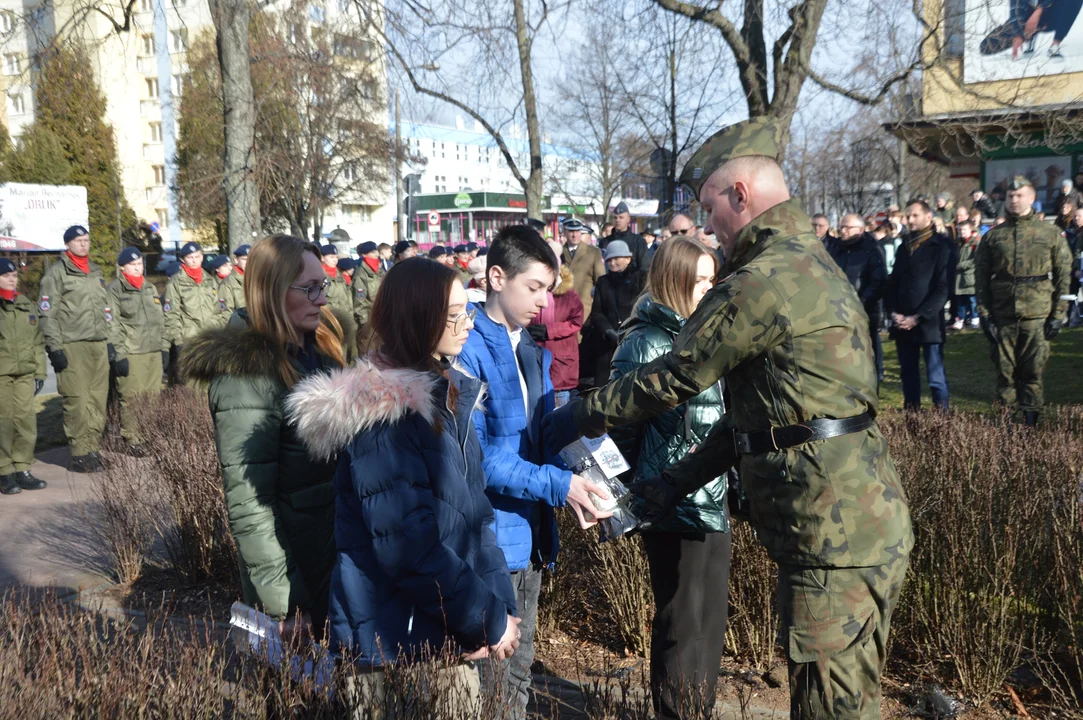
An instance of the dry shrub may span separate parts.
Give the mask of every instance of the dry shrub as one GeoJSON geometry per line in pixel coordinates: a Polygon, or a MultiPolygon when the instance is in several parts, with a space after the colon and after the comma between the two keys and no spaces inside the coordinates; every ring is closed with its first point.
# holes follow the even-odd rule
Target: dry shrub
{"type": "Polygon", "coordinates": [[[149,454],[148,462],[156,473],[161,511],[158,516],[157,530],[162,539],[170,567],[184,584],[226,581],[236,575],[236,548],[229,527],[211,419],[205,394],[186,387],[173,387],[155,397],[146,397],[133,404],[134,412],[143,434],[149,454]]]}
{"type": "Polygon", "coordinates": [[[642,545],[642,537],[636,536],[603,543],[595,541],[588,546],[589,574],[605,600],[610,633],[622,642],[628,651],[644,657],[649,655],[651,634],[650,630],[653,614],[653,601],[647,557],[642,545]]]}
{"type": "MultiPolygon", "coordinates": [[[[339,719],[349,717],[407,720],[468,720],[462,713],[453,712],[436,672],[458,661],[443,656],[385,669],[383,699],[350,692],[350,685],[360,677],[351,662],[336,663],[322,686],[307,677],[294,677],[288,669],[275,669],[259,659],[238,651],[223,633],[201,623],[150,620],[144,625],[109,619],[75,605],[67,605],[49,591],[35,597],[25,594],[8,594],[0,602],[0,715],[15,718],[170,718],[204,720],[223,718],[262,720],[272,718],[339,719]]],[[[580,691],[564,705],[582,707],[589,699],[592,718],[647,720],[650,700],[625,688],[622,693],[580,691]]],[[[510,715],[510,708],[495,695],[483,693],[477,708],[468,713],[469,720],[500,720],[510,715]]],[[[284,657],[282,667],[288,668],[312,659],[311,651],[284,657]]],[[[555,705],[549,717],[558,717],[562,709],[555,705]]],[[[567,713],[582,718],[581,711],[567,713]]]]}
{"type": "Polygon", "coordinates": [[[105,466],[103,471],[89,476],[90,495],[94,498],[97,513],[85,519],[91,533],[105,551],[108,563],[108,571],[114,581],[123,586],[130,586],[141,577],[155,538],[157,513],[155,501],[158,489],[157,476],[147,462],[122,455],[115,455],[105,466]]]}
{"type": "Polygon", "coordinates": [[[729,597],[730,611],[727,632],[727,648],[732,654],[743,659],[760,671],[766,671],[774,665],[778,650],[777,646],[778,616],[775,595],[777,584],[777,565],[770,559],[748,522],[733,522],[729,597]]]}
{"type": "Polygon", "coordinates": [[[1026,650],[1042,646],[1043,606],[1056,534],[1050,520],[1058,507],[1071,507],[1078,513],[1079,475],[1083,452],[1079,436],[1052,422],[1035,431],[1010,423],[1006,417],[988,418],[954,412],[911,415],[887,412],[880,418],[909,498],[917,542],[910,560],[910,576],[895,618],[895,639],[931,662],[946,657],[964,695],[979,705],[1000,689],[1011,672],[1019,666],[1026,650]]]}

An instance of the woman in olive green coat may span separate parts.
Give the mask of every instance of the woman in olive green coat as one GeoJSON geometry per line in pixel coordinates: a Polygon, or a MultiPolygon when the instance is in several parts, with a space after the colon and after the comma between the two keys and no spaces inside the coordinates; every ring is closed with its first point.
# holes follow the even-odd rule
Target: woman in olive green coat
{"type": "MultiPolygon", "coordinates": [[[[685,717],[691,714],[710,716],[724,643],[727,617],[730,550],[729,518],[726,503],[727,478],[721,477],[684,499],[672,516],[642,533],[655,603],[650,664],[652,695],[658,717],[685,717]]],[[[694,239],[674,236],[660,247],[652,260],[647,279],[648,287],[622,329],[624,335],[613,357],[611,381],[668,353],[686,320],[715,280],[717,265],[716,255],[694,239]]],[[[650,479],[695,450],[724,418],[721,382],[691,399],[686,405],[642,423],[612,430],[611,434],[633,468],[634,480],[650,479]]]]}
{"type": "Polygon", "coordinates": [[[188,342],[181,359],[182,371],[191,380],[207,383],[231,531],[237,544],[244,601],[280,620],[283,633],[311,630],[318,637],[323,635],[330,578],[335,561],[333,476],[336,463],[312,460],[284,415],[283,402],[288,392],[301,378],[344,365],[343,342],[340,322],[325,308],[327,283],[317,246],[292,236],[274,235],[253,246],[246,269],[247,309],[236,312],[227,327],[203,332],[188,342]]]}

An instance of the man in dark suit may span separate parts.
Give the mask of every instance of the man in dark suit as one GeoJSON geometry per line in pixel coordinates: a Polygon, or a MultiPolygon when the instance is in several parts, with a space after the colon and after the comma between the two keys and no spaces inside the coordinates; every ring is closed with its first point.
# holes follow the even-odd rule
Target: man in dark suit
{"type": "Polygon", "coordinates": [[[860,215],[850,214],[843,217],[839,229],[841,238],[826,237],[825,247],[853,285],[869,318],[869,331],[875,354],[878,383],[883,381],[883,358],[879,332],[881,318],[880,305],[887,277],[886,264],[884,254],[875,238],[864,231],[865,223],[860,215]]]}
{"type": "Polygon", "coordinates": [[[953,244],[947,236],[934,232],[932,210],[926,202],[917,200],[906,206],[910,231],[897,253],[893,269],[888,279],[884,299],[885,309],[892,321],[891,334],[895,341],[899,359],[905,409],[919,410],[921,401],[920,356],[924,356],[928,382],[934,406],[943,410],[948,407],[949,393],[943,362],[944,326],[944,308],[950,296],[954,271],[952,260],[953,244]]]}

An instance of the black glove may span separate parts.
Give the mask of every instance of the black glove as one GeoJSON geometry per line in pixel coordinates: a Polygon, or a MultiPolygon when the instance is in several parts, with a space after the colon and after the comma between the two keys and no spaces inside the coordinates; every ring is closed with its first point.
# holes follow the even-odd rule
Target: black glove
{"type": "Polygon", "coordinates": [[[549,413],[543,418],[542,427],[542,435],[547,453],[554,455],[568,445],[577,440],[581,435],[574,421],[575,411],[581,400],[573,399],[563,406],[549,413]]]}
{"type": "Polygon", "coordinates": [[[996,343],[999,341],[999,329],[990,317],[982,317],[980,320],[980,324],[983,331],[986,336],[991,342],[996,343]]]}
{"type": "Polygon", "coordinates": [[[44,387],[45,381],[40,379],[35,379],[34,384],[35,388],[34,393],[35,396],[39,394],[44,387]]]}
{"type": "Polygon", "coordinates": [[[1055,318],[1050,318],[1046,320],[1044,327],[1044,335],[1046,340],[1052,340],[1058,335],[1064,324],[1063,321],[1055,318]]]}
{"type": "Polygon", "coordinates": [[[112,363],[113,370],[116,377],[128,377],[130,369],[128,358],[122,358],[124,359],[117,360],[112,363]]]}
{"type": "Polygon", "coordinates": [[[114,345],[110,343],[111,344],[107,344],[107,356],[109,364],[114,364],[117,359],[117,354],[114,345]]]}
{"type": "Polygon", "coordinates": [[[614,345],[619,345],[620,340],[618,332],[611,328],[604,331],[604,336],[607,341],[614,345]]]}
{"type": "Polygon", "coordinates": [[[672,514],[683,497],[678,489],[669,484],[661,475],[653,478],[636,482],[629,487],[629,491],[637,500],[631,509],[640,521],[637,530],[643,530],[661,522],[672,514]]]}
{"type": "Polygon", "coordinates": [[[549,340],[547,328],[544,324],[531,324],[526,327],[528,332],[535,342],[543,342],[549,340]]]}
{"type": "Polygon", "coordinates": [[[68,361],[63,350],[58,349],[47,351],[48,358],[55,372],[58,373],[62,372],[68,368],[68,361]]]}
{"type": "Polygon", "coordinates": [[[162,372],[165,373],[168,371],[169,363],[169,351],[161,351],[162,368],[162,372]]]}

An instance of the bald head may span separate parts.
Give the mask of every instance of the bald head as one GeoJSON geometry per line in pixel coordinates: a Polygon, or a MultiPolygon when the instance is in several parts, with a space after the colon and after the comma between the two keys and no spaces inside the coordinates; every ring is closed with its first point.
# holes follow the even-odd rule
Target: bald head
{"type": "Polygon", "coordinates": [[[789,199],[790,195],[781,168],[774,159],[764,156],[746,156],[730,160],[712,174],[701,188],[699,200],[708,217],[705,231],[716,236],[726,257],[731,257],[737,234],[756,217],[768,209],[789,199]]]}
{"type": "Polygon", "coordinates": [[[695,224],[689,216],[682,214],[676,214],[671,219],[668,225],[669,231],[675,235],[686,235],[695,228],[695,224]]]}

